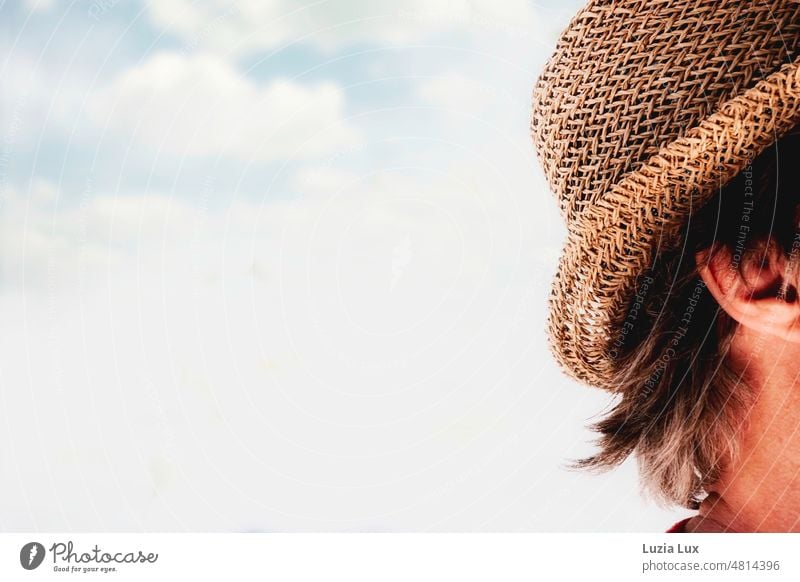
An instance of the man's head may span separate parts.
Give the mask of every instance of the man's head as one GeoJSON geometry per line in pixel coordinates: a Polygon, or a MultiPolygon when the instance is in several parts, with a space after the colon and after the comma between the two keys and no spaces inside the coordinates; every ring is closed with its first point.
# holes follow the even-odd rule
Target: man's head
{"type": "Polygon", "coordinates": [[[790,258],[794,236],[797,156],[783,153],[796,145],[775,143],[800,122],[800,3],[777,0],[743,3],[733,0],[693,0],[689,2],[649,2],[645,0],[589,0],[563,33],[534,87],[531,133],[544,174],[559,203],[568,233],[551,293],[548,332],[553,354],[573,379],[614,392],[620,398],[612,412],[597,426],[602,435],[600,453],[582,464],[597,467],[615,465],[635,452],[649,487],[670,501],[692,505],[716,481],[736,454],[739,433],[753,399],[753,376],[743,390],[741,365],[742,354],[778,340],[792,345],[797,291],[790,258]]]}
{"type": "Polygon", "coordinates": [[[645,482],[660,498],[693,507],[706,490],[737,457],[738,437],[748,419],[749,406],[764,375],[772,373],[778,357],[800,359],[800,242],[800,127],[760,154],[686,222],[682,246],[659,254],[651,270],[640,277],[647,289],[639,293],[629,309],[637,313],[617,350],[618,370],[613,379],[621,397],[609,415],[595,426],[601,434],[601,452],[580,464],[592,467],[614,466],[632,454],[637,456],[645,482]]]}

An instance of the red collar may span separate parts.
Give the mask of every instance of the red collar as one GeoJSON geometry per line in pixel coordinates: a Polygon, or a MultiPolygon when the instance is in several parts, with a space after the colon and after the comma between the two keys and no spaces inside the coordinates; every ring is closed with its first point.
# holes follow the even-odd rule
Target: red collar
{"type": "Polygon", "coordinates": [[[665,533],[686,533],[685,530],[686,523],[692,518],[690,516],[679,521],[669,528],[665,533]]]}

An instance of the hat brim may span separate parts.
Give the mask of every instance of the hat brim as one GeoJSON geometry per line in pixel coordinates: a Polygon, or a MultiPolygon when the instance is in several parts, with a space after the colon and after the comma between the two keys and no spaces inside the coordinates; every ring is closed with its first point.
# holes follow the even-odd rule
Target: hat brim
{"type": "Polygon", "coordinates": [[[616,389],[611,383],[616,367],[616,354],[613,345],[636,293],[637,279],[652,265],[661,245],[674,243],[691,213],[711,198],[720,188],[748,165],[752,159],[800,122],[800,63],[788,63],[746,91],[720,104],[716,111],[677,139],[662,148],[637,170],[627,174],[593,205],[585,209],[570,227],[556,276],[553,282],[548,322],[550,345],[557,359],[570,375],[579,381],[611,390],[616,389]]]}

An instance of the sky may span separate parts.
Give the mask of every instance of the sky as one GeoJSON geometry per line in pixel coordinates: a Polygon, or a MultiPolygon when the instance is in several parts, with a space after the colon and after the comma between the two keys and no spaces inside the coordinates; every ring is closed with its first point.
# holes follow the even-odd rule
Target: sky
{"type": "Polygon", "coordinates": [[[571,471],[568,463],[594,451],[588,425],[612,403],[608,395],[566,379],[548,353],[544,331],[547,297],[565,231],[537,164],[528,132],[532,84],[580,1],[462,0],[357,1],[197,0],[0,1],[0,347],[0,530],[22,531],[663,531],[687,511],[661,508],[639,491],[635,463],[603,476],[571,471]]]}

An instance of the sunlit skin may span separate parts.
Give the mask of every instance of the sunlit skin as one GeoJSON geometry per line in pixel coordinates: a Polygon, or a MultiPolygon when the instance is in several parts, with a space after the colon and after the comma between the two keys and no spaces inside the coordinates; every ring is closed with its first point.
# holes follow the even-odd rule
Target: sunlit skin
{"type": "MultiPolygon", "coordinates": [[[[730,266],[731,254],[721,249],[699,272],[717,302],[738,323],[729,354],[730,365],[742,378],[754,395],[752,404],[743,414],[741,429],[738,434],[739,456],[729,462],[701,505],[699,514],[687,523],[685,531],[800,532],[800,384],[800,306],[796,291],[799,287],[796,267],[779,252],[765,252],[762,266],[748,265],[741,276],[730,266]]],[[[703,253],[697,256],[700,265],[707,255],[703,253]]]]}

